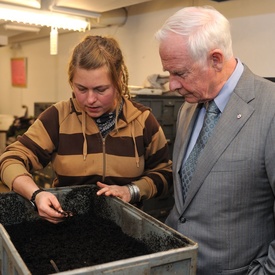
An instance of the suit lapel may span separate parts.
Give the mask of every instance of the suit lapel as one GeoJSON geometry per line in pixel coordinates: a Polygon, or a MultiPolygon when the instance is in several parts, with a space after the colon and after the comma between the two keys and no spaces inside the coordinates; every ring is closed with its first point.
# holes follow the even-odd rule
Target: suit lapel
{"type": "Polygon", "coordinates": [[[218,160],[221,155],[230,144],[244,125],[254,112],[254,107],[248,104],[254,97],[253,88],[249,89],[245,91],[237,88],[238,86],[243,87],[242,83],[243,79],[240,79],[239,83],[231,96],[229,101],[216,126],[212,136],[208,141],[201,155],[197,164],[196,170],[193,176],[183,209],[185,210],[197,192],[207,176],[210,172],[212,168],[218,160]]]}

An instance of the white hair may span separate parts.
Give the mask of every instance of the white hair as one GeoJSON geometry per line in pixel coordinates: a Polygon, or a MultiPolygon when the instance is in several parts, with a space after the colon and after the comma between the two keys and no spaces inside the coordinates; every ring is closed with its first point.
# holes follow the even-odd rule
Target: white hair
{"type": "Polygon", "coordinates": [[[155,35],[156,39],[160,42],[168,38],[169,34],[174,33],[178,34],[184,37],[190,54],[194,60],[202,63],[206,62],[208,51],[215,49],[220,49],[223,53],[226,60],[230,59],[233,55],[231,34],[229,21],[220,13],[212,7],[208,6],[202,7],[187,7],[180,10],[170,17],[166,21],[160,30],[157,31],[155,35]]]}

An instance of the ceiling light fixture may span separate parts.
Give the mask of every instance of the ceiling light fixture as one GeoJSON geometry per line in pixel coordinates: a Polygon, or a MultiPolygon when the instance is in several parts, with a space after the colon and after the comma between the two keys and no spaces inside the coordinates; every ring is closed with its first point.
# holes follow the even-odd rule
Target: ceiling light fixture
{"type": "Polygon", "coordinates": [[[9,24],[5,24],[4,27],[5,30],[13,30],[18,31],[33,32],[37,33],[41,30],[40,29],[39,27],[35,27],[23,25],[17,25],[9,24]]]}
{"type": "Polygon", "coordinates": [[[19,0],[3,0],[0,2],[4,2],[22,6],[26,6],[39,9],[41,8],[41,0],[23,0],[25,1],[19,0]]]}
{"type": "Polygon", "coordinates": [[[85,31],[90,28],[90,23],[85,19],[87,18],[70,15],[64,14],[48,11],[31,9],[22,7],[3,4],[0,4],[0,19],[7,21],[9,21],[27,24],[43,26],[59,28],[71,30],[76,31],[85,31]]]}

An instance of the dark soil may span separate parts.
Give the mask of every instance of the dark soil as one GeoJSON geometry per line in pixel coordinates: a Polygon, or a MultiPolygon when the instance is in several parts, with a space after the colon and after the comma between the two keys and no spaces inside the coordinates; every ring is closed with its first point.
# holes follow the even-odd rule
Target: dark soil
{"type": "MultiPolygon", "coordinates": [[[[63,223],[53,224],[47,221],[40,219],[33,210],[28,201],[24,201],[21,197],[14,193],[0,194],[0,221],[3,225],[10,236],[12,242],[30,271],[34,275],[41,275],[71,270],[79,268],[92,266],[154,253],[189,245],[185,239],[180,241],[172,235],[160,235],[153,232],[148,233],[140,239],[135,238],[128,235],[123,232],[121,227],[116,224],[113,218],[117,217],[125,226],[129,228],[133,227],[133,232],[137,229],[134,224],[128,224],[128,219],[120,212],[115,211],[107,202],[111,202],[112,198],[96,195],[97,189],[90,187],[78,187],[66,192],[59,189],[56,194],[64,210],[68,210],[73,212],[74,216],[66,219],[63,223]]],[[[136,222],[140,225],[141,221],[136,222]]]]}
{"type": "Polygon", "coordinates": [[[10,225],[5,227],[10,236],[12,241],[31,273],[40,275],[44,274],[55,273],[54,262],[59,270],[58,272],[96,265],[114,261],[153,253],[144,243],[124,234],[116,224],[100,217],[92,217],[86,214],[77,216],[55,225],[43,220],[29,222],[25,222],[15,225],[10,225]]]}

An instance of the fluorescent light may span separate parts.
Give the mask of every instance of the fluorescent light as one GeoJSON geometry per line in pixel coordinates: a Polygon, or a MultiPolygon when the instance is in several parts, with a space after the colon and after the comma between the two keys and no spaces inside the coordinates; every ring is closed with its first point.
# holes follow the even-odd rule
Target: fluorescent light
{"type": "Polygon", "coordinates": [[[66,29],[76,31],[84,31],[90,28],[89,22],[85,18],[81,17],[52,12],[48,11],[31,9],[27,8],[9,5],[4,4],[0,4],[0,19],[8,21],[16,22],[26,24],[36,25],[66,29]]]}
{"type": "Polygon", "coordinates": [[[40,28],[36,27],[21,25],[5,24],[4,27],[4,29],[9,30],[23,31],[30,32],[34,32],[38,33],[40,30],[40,28]]]}
{"type": "Polygon", "coordinates": [[[10,3],[14,5],[15,3],[15,5],[26,6],[39,9],[41,8],[41,0],[3,0],[0,2],[5,2],[10,3]]]}

